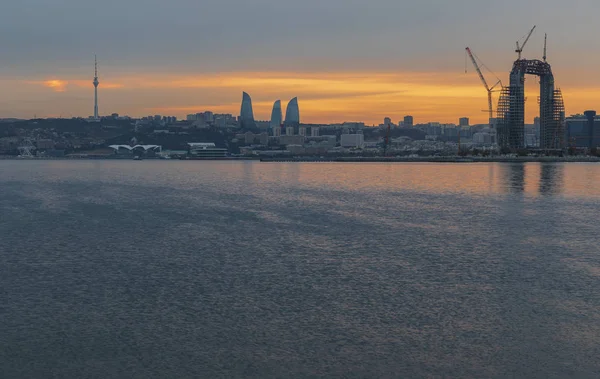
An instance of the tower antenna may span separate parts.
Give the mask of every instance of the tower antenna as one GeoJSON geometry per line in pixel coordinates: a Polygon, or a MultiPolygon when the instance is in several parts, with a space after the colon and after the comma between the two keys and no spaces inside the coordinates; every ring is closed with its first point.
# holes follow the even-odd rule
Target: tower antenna
{"type": "Polygon", "coordinates": [[[547,62],[547,32],[545,35],[544,43],[543,60],[545,62],[547,62]]]}
{"type": "Polygon", "coordinates": [[[95,68],[93,84],[95,89],[94,95],[94,120],[97,121],[99,120],[98,107],[98,84],[99,86],[97,67],[97,57],[95,53],[95,68]]]}

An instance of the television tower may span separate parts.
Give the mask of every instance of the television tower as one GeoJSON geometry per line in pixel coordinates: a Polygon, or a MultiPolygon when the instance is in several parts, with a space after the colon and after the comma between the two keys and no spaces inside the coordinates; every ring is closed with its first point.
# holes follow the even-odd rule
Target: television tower
{"type": "Polygon", "coordinates": [[[94,118],[95,120],[99,120],[98,107],[98,84],[99,86],[97,67],[97,58],[95,54],[95,74],[93,84],[95,88],[94,114],[94,118]]]}

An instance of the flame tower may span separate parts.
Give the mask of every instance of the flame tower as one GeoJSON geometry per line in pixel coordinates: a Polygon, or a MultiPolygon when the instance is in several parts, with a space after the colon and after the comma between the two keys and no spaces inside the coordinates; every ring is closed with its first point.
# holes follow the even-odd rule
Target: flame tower
{"type": "Polygon", "coordinates": [[[93,84],[95,88],[94,109],[94,119],[97,120],[99,119],[98,108],[98,87],[99,83],[98,79],[97,60],[96,54],[95,56],[95,72],[93,84]]]}

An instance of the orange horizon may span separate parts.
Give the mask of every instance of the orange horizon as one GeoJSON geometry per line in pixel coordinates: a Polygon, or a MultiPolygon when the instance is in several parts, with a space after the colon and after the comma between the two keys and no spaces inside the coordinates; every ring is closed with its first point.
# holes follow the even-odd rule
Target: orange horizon
{"type": "MultiPolygon", "coordinates": [[[[470,117],[472,124],[487,123],[487,94],[475,74],[439,72],[358,72],[233,72],[195,75],[179,74],[146,74],[124,75],[107,78],[100,77],[99,96],[101,114],[120,113],[136,117],[157,113],[184,118],[186,114],[208,111],[238,115],[243,90],[252,96],[256,120],[269,120],[273,101],[280,99],[284,106],[291,97],[299,97],[301,120],[305,123],[334,123],[346,121],[360,121],[370,125],[382,123],[384,117],[390,117],[396,123],[406,115],[413,115],[417,123],[436,122],[457,124],[459,117],[470,117]]],[[[93,95],[91,81],[78,78],[53,77],[34,80],[0,79],[0,83],[10,81],[10,87],[20,89],[11,93],[0,92],[0,102],[13,103],[14,114],[35,113],[40,115],[60,114],[87,116],[91,111],[93,95]],[[42,105],[25,108],[21,105],[32,97],[42,105]]],[[[600,95],[600,88],[584,87],[577,83],[571,83],[566,87],[562,87],[568,114],[580,113],[587,109],[595,109],[594,102],[600,95]]],[[[536,85],[529,85],[527,89],[527,120],[529,124],[538,113],[533,99],[538,97],[536,85]]],[[[0,108],[1,113],[11,113],[4,109],[0,108]]],[[[495,93],[494,106],[498,99],[495,93]]]]}

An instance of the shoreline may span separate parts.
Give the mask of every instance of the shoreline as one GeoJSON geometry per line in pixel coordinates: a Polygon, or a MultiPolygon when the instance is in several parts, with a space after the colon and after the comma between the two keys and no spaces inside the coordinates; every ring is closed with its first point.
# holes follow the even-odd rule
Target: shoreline
{"type": "MultiPolygon", "coordinates": [[[[145,158],[141,160],[180,161],[254,161],[268,163],[600,163],[600,157],[588,157],[584,156],[564,157],[455,157],[450,156],[446,157],[391,157],[387,158],[383,157],[321,157],[317,158],[303,157],[270,157],[266,158],[252,157],[203,158],[172,159],[150,158],[145,158]]],[[[14,156],[0,156],[0,160],[25,161],[57,161],[90,160],[129,161],[135,160],[131,158],[113,157],[84,156],[72,157],[34,157],[26,158],[14,156]]]]}
{"type": "Polygon", "coordinates": [[[324,162],[351,163],[600,163],[600,157],[409,157],[388,158],[380,157],[339,157],[335,158],[319,158],[315,159],[307,158],[261,158],[261,162],[301,163],[324,162]]]}

